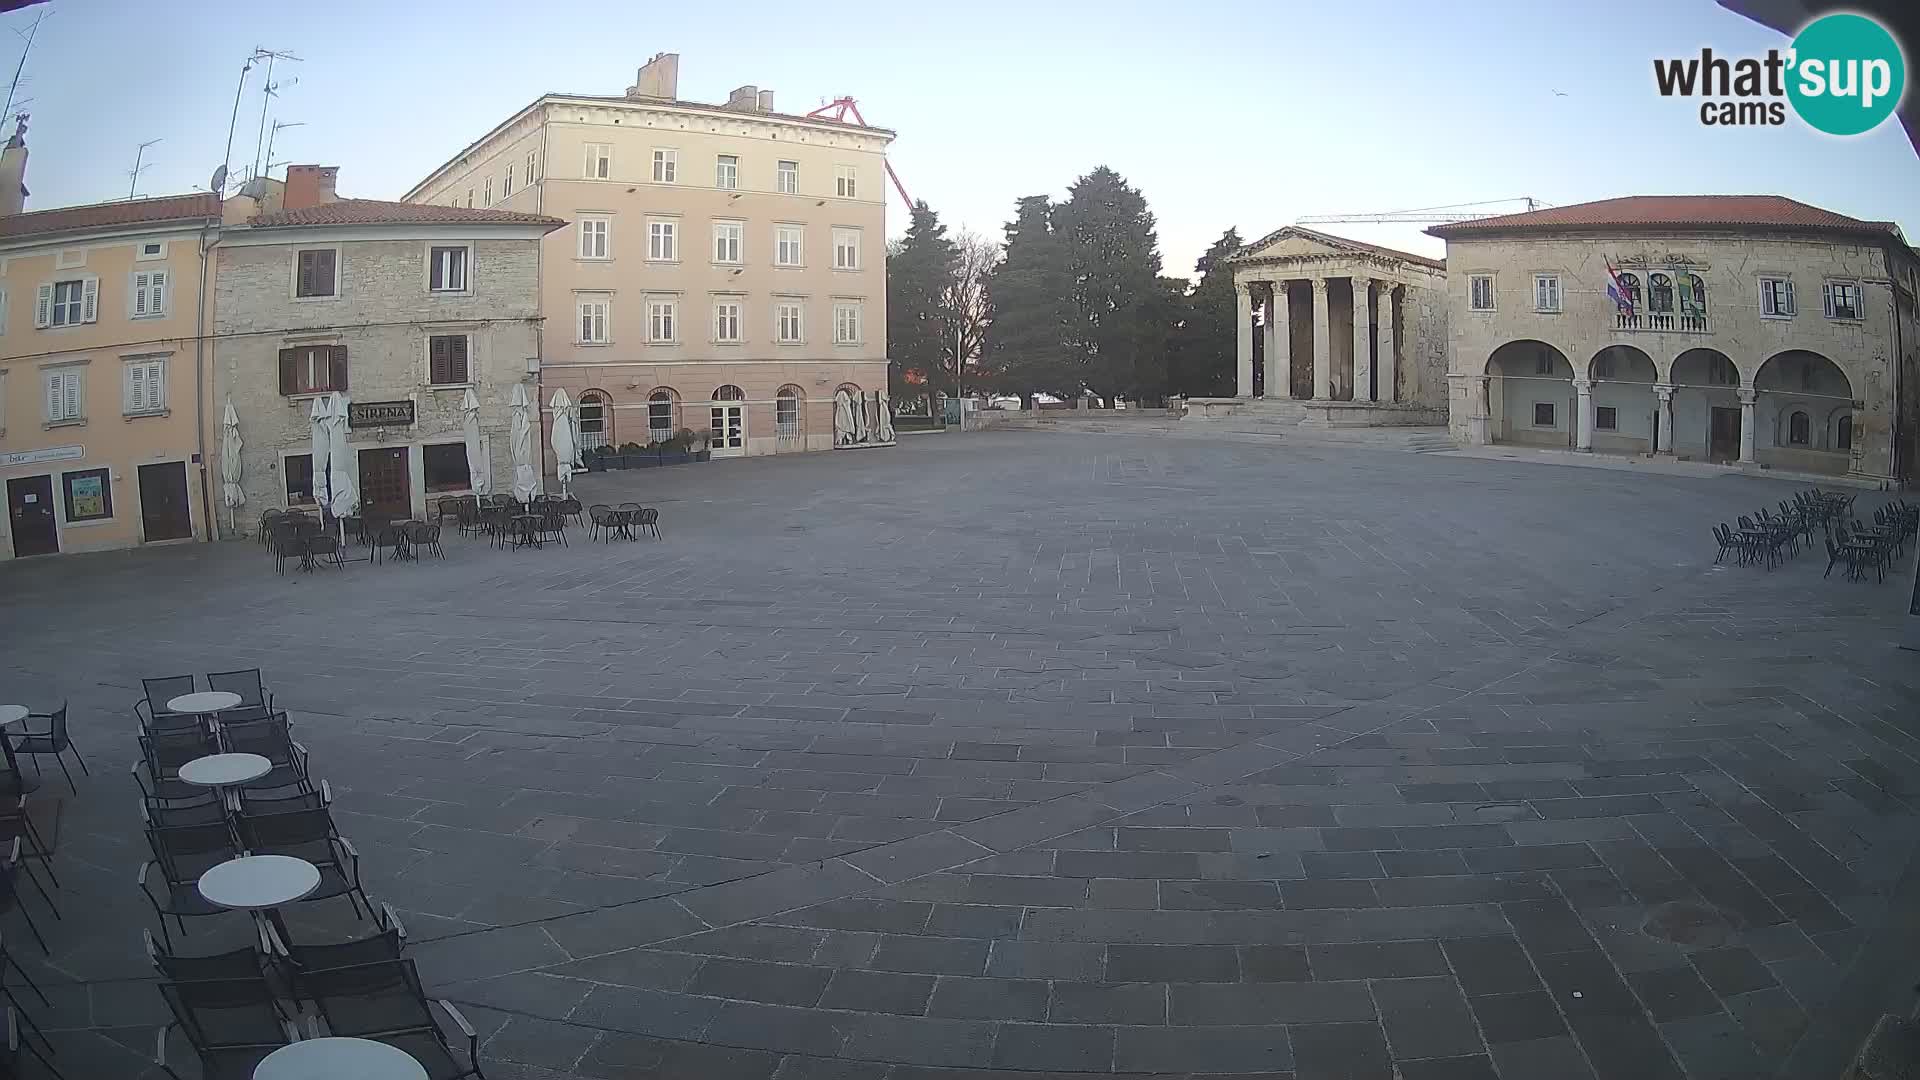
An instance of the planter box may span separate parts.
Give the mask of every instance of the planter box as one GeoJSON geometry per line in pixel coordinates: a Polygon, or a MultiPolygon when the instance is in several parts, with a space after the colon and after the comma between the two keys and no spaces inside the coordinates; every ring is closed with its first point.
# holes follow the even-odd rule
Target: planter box
{"type": "Polygon", "coordinates": [[[702,450],[695,455],[694,460],[701,462],[707,462],[711,460],[711,450],[702,450]]]}
{"type": "Polygon", "coordinates": [[[589,472],[604,472],[607,467],[605,455],[589,455],[586,460],[587,468],[589,472]]]}

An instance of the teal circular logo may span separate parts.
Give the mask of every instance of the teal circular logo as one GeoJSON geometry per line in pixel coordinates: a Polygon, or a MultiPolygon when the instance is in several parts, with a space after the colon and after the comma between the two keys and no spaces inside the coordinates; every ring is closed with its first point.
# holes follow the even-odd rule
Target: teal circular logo
{"type": "Polygon", "coordinates": [[[1905,65],[1901,48],[1890,32],[1871,18],[1852,13],[1837,13],[1818,18],[1803,28],[1793,41],[1787,90],[1790,102],[1801,118],[1817,130],[1834,135],[1855,135],[1870,131],[1894,112],[1905,90],[1905,65]]]}

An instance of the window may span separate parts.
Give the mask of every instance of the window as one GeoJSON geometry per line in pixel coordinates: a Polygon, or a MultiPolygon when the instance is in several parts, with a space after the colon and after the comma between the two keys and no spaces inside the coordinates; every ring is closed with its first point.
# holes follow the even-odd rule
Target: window
{"type": "Polygon", "coordinates": [[[1826,318],[1834,319],[1856,320],[1861,318],[1862,300],[1860,288],[1857,282],[1845,281],[1829,281],[1824,284],[1826,318]]]}
{"type": "Polygon", "coordinates": [[[337,345],[312,345],[286,348],[279,351],[279,370],[280,392],[283,396],[309,395],[348,389],[348,360],[346,347],[337,345]]]}
{"type": "Polygon", "coordinates": [[[803,342],[802,306],[798,303],[783,302],[776,304],[776,342],[787,344],[796,344],[803,342]]]}
{"type": "Polygon", "coordinates": [[[84,406],[83,372],[76,369],[48,371],[46,375],[47,398],[46,403],[46,422],[50,424],[73,423],[84,420],[84,406]]]}
{"type": "Polygon", "coordinates": [[[714,306],[714,341],[719,342],[739,343],[742,339],[741,326],[742,305],[739,301],[717,301],[714,306]]]}
{"type": "Polygon", "coordinates": [[[652,180],[657,183],[675,183],[677,179],[677,151],[670,149],[654,149],[652,156],[652,180]]]}
{"type": "Polygon", "coordinates": [[[610,298],[602,295],[577,298],[579,332],[578,341],[582,344],[608,344],[610,298]]]}
{"type": "Polygon", "coordinates": [[[1492,275],[1480,274],[1469,276],[1470,298],[1470,311],[1494,311],[1494,279],[1492,275]]]}
{"type": "Polygon", "coordinates": [[[469,250],[466,246],[434,246],[429,248],[429,284],[431,292],[464,293],[468,285],[467,274],[469,250]]]}
{"type": "Polygon", "coordinates": [[[581,259],[605,259],[609,257],[610,245],[610,220],[606,218],[593,218],[583,217],[577,221],[576,225],[579,241],[578,255],[581,259]]]}
{"type": "Polygon", "coordinates": [[[147,241],[140,244],[136,259],[142,261],[164,258],[166,253],[166,243],[162,241],[147,241]]]}
{"type": "Polygon", "coordinates": [[[474,189],[469,188],[466,193],[465,202],[466,208],[473,208],[475,203],[475,194],[474,189]]]}
{"type": "Polygon", "coordinates": [[[337,276],[336,251],[331,248],[302,250],[296,253],[295,297],[310,298],[333,297],[337,292],[337,276]]]}
{"type": "Polygon", "coordinates": [[[1760,296],[1761,312],[1764,317],[1789,318],[1797,315],[1793,283],[1788,278],[1764,278],[1760,278],[1760,296]]]}
{"type": "Polygon", "coordinates": [[[113,515],[109,470],[104,468],[62,473],[62,483],[67,522],[72,523],[110,519],[113,515]]]}
{"type": "Polygon", "coordinates": [[[35,327],[62,327],[94,322],[97,314],[97,278],[83,278],[56,282],[39,286],[35,327]]]}
{"type": "Polygon", "coordinates": [[[1536,355],[1535,372],[1536,376],[1551,376],[1555,374],[1554,357],[1542,348],[1536,355]]]}
{"type": "Polygon", "coordinates": [[[648,421],[650,442],[659,442],[671,437],[674,429],[674,396],[671,391],[662,389],[650,393],[648,408],[648,421]]]}
{"type": "Polygon", "coordinates": [[[712,400],[718,401],[735,402],[745,401],[745,392],[736,385],[728,384],[719,387],[712,393],[712,400]]]}
{"type": "Polygon", "coordinates": [[[609,444],[607,421],[608,408],[606,399],[597,393],[589,392],[582,394],[577,407],[577,426],[580,437],[581,450],[592,450],[609,444]]]}
{"type": "Polygon", "coordinates": [[[1595,410],[1595,429],[1605,431],[1617,431],[1617,415],[1616,408],[1611,406],[1597,406],[1595,410]]]}
{"type": "Polygon", "coordinates": [[[1545,313],[1558,313],[1561,309],[1561,290],[1559,275],[1537,274],[1534,278],[1534,293],[1535,311],[1545,313]]]}
{"type": "Polygon", "coordinates": [[[1789,414],[1788,421],[1787,443],[1791,446],[1808,446],[1810,442],[1810,435],[1811,427],[1809,413],[1797,410],[1789,414]]]}
{"type": "Polygon", "coordinates": [[[1538,427],[1545,427],[1550,428],[1555,426],[1555,404],[1542,402],[1533,404],[1533,426],[1538,427]]]}
{"type": "Polygon", "coordinates": [[[716,159],[716,174],[715,187],[724,190],[733,190],[737,188],[739,159],[736,155],[718,155],[716,159]]]}
{"type": "Polygon", "coordinates": [[[1715,356],[1709,362],[1708,378],[1711,384],[1725,386],[1737,386],[1739,382],[1739,374],[1734,364],[1727,358],[1720,356],[1715,356]]]}
{"type": "Polygon", "coordinates": [[[836,196],[843,198],[857,198],[857,173],[854,166],[836,166],[836,196]]]}
{"type": "Polygon", "coordinates": [[[648,226],[648,259],[655,261],[677,261],[677,223],[670,221],[649,221],[648,226]]]}
{"type": "Polygon", "coordinates": [[[670,343],[676,340],[677,302],[670,300],[649,300],[648,305],[648,341],[655,343],[670,343]]]}
{"type": "Polygon", "coordinates": [[[777,162],[776,171],[776,192],[787,194],[797,194],[798,188],[797,176],[798,170],[798,162],[782,160],[777,162]]]}
{"type": "Polygon", "coordinates": [[[503,180],[502,197],[504,199],[512,195],[514,188],[514,167],[510,164],[506,170],[503,180]]]}
{"type": "Polygon", "coordinates": [[[611,179],[611,161],[612,147],[607,144],[587,144],[585,148],[585,158],[584,177],[591,179],[611,179]]]}
{"type": "Polygon", "coordinates": [[[1641,305],[1642,294],[1640,280],[1636,274],[1623,272],[1618,275],[1620,283],[1624,289],[1628,302],[1637,310],[1641,305]]]}
{"type": "Polygon", "coordinates": [[[483,206],[490,207],[493,203],[493,197],[494,185],[492,177],[488,177],[484,180],[483,191],[483,206]]]}
{"type": "Polygon", "coordinates": [[[451,443],[428,444],[421,447],[425,490],[430,493],[471,489],[471,479],[464,441],[451,443]]]}
{"type": "Polygon", "coordinates": [[[312,458],[310,454],[288,455],[283,458],[283,475],[287,505],[313,504],[314,498],[312,458]]]}
{"type": "Polygon", "coordinates": [[[1705,317],[1707,313],[1707,293],[1705,284],[1698,275],[1687,273],[1678,276],[1679,299],[1679,308],[1682,315],[1697,317],[1705,317]]]}
{"type": "Polygon", "coordinates": [[[833,232],[834,258],[834,268],[840,270],[859,270],[859,256],[860,234],[858,230],[835,228],[833,232]]]}
{"type": "Polygon", "coordinates": [[[776,398],[776,435],[781,438],[796,438],[800,433],[800,399],[798,391],[791,387],[785,387],[780,390],[776,398]]]}
{"type": "Polygon", "coordinates": [[[166,388],[165,384],[166,362],[163,358],[129,359],[124,366],[124,393],[123,414],[130,416],[155,414],[166,411],[166,388]]]}
{"type": "Polygon", "coordinates": [[[1674,310],[1674,288],[1672,279],[1668,274],[1660,273],[1649,274],[1650,301],[1648,307],[1649,312],[1653,314],[1672,314],[1674,310]]]}
{"type": "Polygon", "coordinates": [[[835,344],[858,344],[861,339],[861,306],[854,302],[841,302],[834,305],[835,331],[835,344]]]}
{"type": "Polygon", "coordinates": [[[1853,422],[1851,415],[1843,415],[1836,423],[1834,446],[1836,450],[1851,451],[1853,422]]]}
{"type": "Polygon", "coordinates": [[[715,222],[713,226],[714,248],[714,261],[720,263],[739,263],[743,261],[742,250],[745,226],[740,222],[715,222]]]}
{"type": "Polygon", "coordinates": [[[1603,354],[1595,358],[1593,374],[1595,378],[1604,379],[1613,377],[1614,371],[1613,356],[1603,354]]]}
{"type": "Polygon", "coordinates": [[[803,265],[803,227],[795,225],[781,225],[775,227],[776,241],[774,262],[776,266],[789,267],[798,267],[803,265]]]}
{"type": "Polygon", "coordinates": [[[136,318],[161,317],[167,315],[168,297],[168,274],[165,270],[137,271],[132,276],[130,293],[131,317],[136,318]]]}
{"type": "Polygon", "coordinates": [[[530,185],[538,179],[537,168],[538,150],[530,150],[526,156],[525,175],[526,183],[530,185]]]}
{"type": "Polygon", "coordinates": [[[469,384],[469,337],[464,334],[433,335],[428,338],[428,383],[434,386],[455,386],[469,384]]]}

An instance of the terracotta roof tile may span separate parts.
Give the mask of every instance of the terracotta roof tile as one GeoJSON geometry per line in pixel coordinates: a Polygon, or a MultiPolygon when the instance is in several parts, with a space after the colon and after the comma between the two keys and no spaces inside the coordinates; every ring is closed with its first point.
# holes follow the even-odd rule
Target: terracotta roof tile
{"type": "Polygon", "coordinates": [[[1446,238],[1479,233],[1555,229],[1596,228],[1640,229],[1666,227],[1732,228],[1768,228],[1898,236],[1897,226],[1893,222],[1859,220],[1778,195],[1666,195],[1658,196],[1631,196],[1438,225],[1425,230],[1431,235],[1446,238]]]}
{"type": "Polygon", "coordinates": [[[421,225],[444,224],[467,225],[535,225],[556,228],[566,224],[558,218],[494,209],[482,209],[364,199],[339,199],[316,206],[264,214],[246,223],[253,228],[348,225],[421,225]]]}
{"type": "Polygon", "coordinates": [[[0,240],[27,238],[71,232],[155,224],[171,224],[195,221],[219,216],[218,203],[211,194],[202,193],[164,197],[99,203],[24,213],[0,218],[0,240]]]}

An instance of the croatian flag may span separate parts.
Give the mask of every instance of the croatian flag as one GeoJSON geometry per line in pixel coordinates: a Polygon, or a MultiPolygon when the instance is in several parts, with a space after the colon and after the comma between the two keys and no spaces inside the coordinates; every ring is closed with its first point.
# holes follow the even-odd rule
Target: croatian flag
{"type": "Polygon", "coordinates": [[[1634,310],[1630,295],[1621,280],[1618,271],[1608,263],[1607,268],[1609,279],[1607,290],[1608,294],[1624,314],[1632,315],[1634,310]]]}

